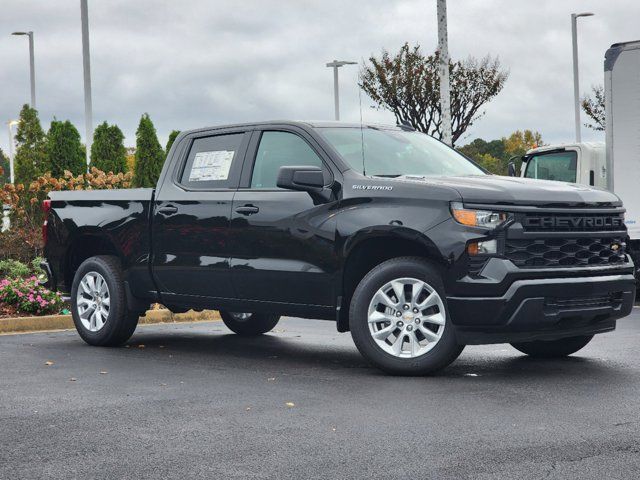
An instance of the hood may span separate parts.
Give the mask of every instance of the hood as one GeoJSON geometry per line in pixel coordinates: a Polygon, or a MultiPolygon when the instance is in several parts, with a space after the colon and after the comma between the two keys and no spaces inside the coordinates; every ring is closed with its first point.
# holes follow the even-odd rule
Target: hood
{"type": "Polygon", "coordinates": [[[576,207],[587,206],[621,206],[621,200],[614,194],[608,191],[586,186],[556,181],[540,180],[517,177],[509,177],[493,175],[482,176],[435,177],[399,177],[397,180],[418,181],[450,187],[458,191],[464,202],[469,203],[515,205],[548,206],[572,206],[576,207]]]}

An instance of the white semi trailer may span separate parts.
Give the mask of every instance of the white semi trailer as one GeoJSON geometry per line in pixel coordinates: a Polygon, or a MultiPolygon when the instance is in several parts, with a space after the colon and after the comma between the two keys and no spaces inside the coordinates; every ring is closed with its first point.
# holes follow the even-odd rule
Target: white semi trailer
{"type": "Polygon", "coordinates": [[[640,268],[640,41],[613,44],[606,52],[604,66],[605,111],[606,119],[605,124],[606,142],[586,142],[549,145],[529,150],[524,157],[520,174],[524,177],[564,181],[605,188],[616,193],[622,200],[626,209],[625,220],[629,235],[628,250],[631,254],[637,267],[640,268]]]}

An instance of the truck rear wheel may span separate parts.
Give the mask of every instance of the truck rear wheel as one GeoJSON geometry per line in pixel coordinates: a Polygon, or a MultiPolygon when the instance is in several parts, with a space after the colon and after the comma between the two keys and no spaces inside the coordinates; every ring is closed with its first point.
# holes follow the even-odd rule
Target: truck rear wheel
{"type": "Polygon", "coordinates": [[[538,341],[515,343],[510,344],[517,350],[530,356],[540,358],[554,358],[568,356],[578,351],[588,344],[594,336],[592,334],[587,336],[581,336],[565,338],[551,341],[538,341]]]}
{"type": "Polygon", "coordinates": [[[271,314],[247,313],[231,312],[220,310],[220,316],[227,327],[235,333],[242,336],[254,336],[266,333],[272,330],[278,323],[280,316],[271,314]]]}
{"type": "Polygon", "coordinates": [[[464,347],[457,344],[454,331],[448,313],[443,285],[438,271],[432,264],[419,257],[401,257],[385,261],[373,269],[361,280],[352,297],[349,316],[350,328],[354,343],[363,356],[376,366],[389,373],[400,375],[427,375],[446,367],[458,357],[464,347]]]}
{"type": "Polygon", "coordinates": [[[110,256],[95,256],[84,261],[75,273],[71,293],[71,311],[75,326],[80,336],[86,343],[96,346],[118,346],[124,343],[131,337],[135,330],[139,319],[139,312],[128,311],[121,266],[117,258],[110,256]]]}

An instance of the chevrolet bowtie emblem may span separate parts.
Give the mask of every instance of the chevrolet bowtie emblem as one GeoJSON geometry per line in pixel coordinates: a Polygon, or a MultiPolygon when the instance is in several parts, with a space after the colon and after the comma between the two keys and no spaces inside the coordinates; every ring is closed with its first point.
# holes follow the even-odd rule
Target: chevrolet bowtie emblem
{"type": "Polygon", "coordinates": [[[619,244],[615,243],[611,245],[610,248],[614,252],[619,250],[620,246],[619,244]]]}

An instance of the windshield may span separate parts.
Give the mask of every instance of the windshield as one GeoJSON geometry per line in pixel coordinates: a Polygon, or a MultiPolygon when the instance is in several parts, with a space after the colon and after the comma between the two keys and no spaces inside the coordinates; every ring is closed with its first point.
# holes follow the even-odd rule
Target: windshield
{"type": "Polygon", "coordinates": [[[577,153],[574,151],[563,151],[561,152],[545,153],[529,157],[526,166],[525,177],[530,178],[561,181],[575,183],[577,170],[577,153]]]}
{"type": "Polygon", "coordinates": [[[325,127],[317,129],[338,152],[350,167],[358,172],[374,176],[387,176],[414,175],[419,176],[484,175],[482,170],[456,151],[427,135],[421,133],[387,129],[379,129],[365,126],[364,128],[354,127],[325,127]]]}

